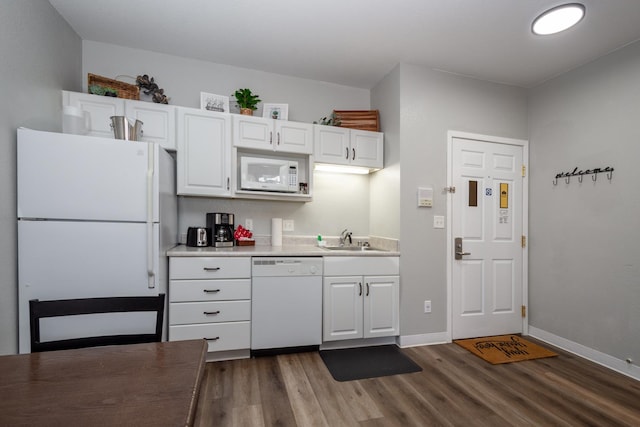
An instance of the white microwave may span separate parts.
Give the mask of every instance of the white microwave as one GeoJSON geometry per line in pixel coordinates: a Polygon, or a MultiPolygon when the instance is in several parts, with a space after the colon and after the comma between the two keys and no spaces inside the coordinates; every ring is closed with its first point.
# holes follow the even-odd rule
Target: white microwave
{"type": "Polygon", "coordinates": [[[240,160],[240,188],[244,190],[250,190],[293,193],[298,193],[298,162],[286,159],[264,158],[242,156],[240,160]]]}

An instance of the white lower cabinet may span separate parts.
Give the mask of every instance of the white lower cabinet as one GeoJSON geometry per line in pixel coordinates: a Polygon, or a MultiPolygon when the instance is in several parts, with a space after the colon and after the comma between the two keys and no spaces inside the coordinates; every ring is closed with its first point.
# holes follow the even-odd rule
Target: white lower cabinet
{"type": "Polygon", "coordinates": [[[323,292],[323,341],[327,341],[394,336],[399,335],[399,257],[325,257],[323,292]]]}
{"type": "Polygon", "coordinates": [[[173,341],[205,338],[208,342],[208,352],[250,349],[251,321],[251,266],[249,257],[170,257],[169,310],[169,340],[173,341]]]}

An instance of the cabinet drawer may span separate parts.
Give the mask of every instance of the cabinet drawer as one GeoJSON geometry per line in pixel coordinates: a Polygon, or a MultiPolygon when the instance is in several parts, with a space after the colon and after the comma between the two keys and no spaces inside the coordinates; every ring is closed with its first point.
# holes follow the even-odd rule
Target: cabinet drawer
{"type": "Polygon", "coordinates": [[[228,258],[210,257],[170,257],[170,279],[205,279],[228,278],[249,278],[251,275],[251,266],[249,257],[228,258]]]}
{"type": "Polygon", "coordinates": [[[174,341],[207,338],[209,352],[250,348],[250,321],[245,322],[237,322],[170,326],[169,329],[169,340],[174,341]]]}
{"type": "Polygon", "coordinates": [[[196,323],[212,323],[250,320],[251,311],[250,300],[243,301],[198,302],[171,303],[169,310],[169,321],[171,325],[189,324],[196,323]]]}
{"type": "Polygon", "coordinates": [[[226,300],[251,299],[251,279],[222,279],[220,280],[171,280],[169,290],[169,302],[200,301],[217,301],[226,300]]]}
{"type": "Polygon", "coordinates": [[[339,276],[362,275],[399,275],[399,257],[339,257],[324,257],[324,276],[339,276]]]}

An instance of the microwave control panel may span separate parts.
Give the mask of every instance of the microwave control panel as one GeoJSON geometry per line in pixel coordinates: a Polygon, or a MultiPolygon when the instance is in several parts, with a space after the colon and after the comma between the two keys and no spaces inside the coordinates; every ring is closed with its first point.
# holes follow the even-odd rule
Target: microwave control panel
{"type": "Polygon", "coordinates": [[[289,187],[297,188],[298,186],[298,182],[297,167],[293,166],[289,166],[289,187]]]}

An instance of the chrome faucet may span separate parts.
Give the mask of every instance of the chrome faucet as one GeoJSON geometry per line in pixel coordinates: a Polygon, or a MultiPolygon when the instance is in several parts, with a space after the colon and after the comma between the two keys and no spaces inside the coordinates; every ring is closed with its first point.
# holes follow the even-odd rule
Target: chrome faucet
{"type": "Polygon", "coordinates": [[[352,243],[352,232],[349,232],[348,229],[344,229],[341,233],[340,240],[340,246],[344,246],[347,239],[349,240],[349,245],[353,244],[352,243]]]}

